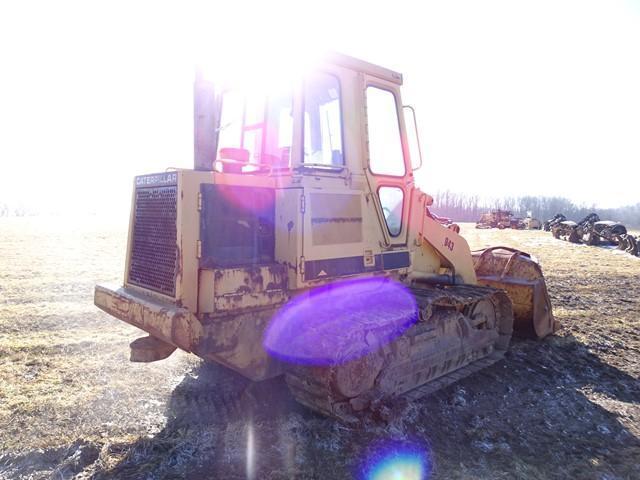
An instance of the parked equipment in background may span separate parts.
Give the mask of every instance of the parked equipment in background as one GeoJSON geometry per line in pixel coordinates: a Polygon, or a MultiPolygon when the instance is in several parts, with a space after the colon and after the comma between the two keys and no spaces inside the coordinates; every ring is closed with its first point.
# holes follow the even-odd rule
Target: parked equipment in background
{"type": "Polygon", "coordinates": [[[529,230],[538,230],[542,228],[542,222],[539,220],[535,218],[531,217],[526,217],[523,221],[525,228],[529,230]]]}
{"type": "Polygon", "coordinates": [[[519,217],[511,217],[509,226],[511,229],[515,229],[522,230],[526,228],[526,225],[523,218],[519,217]]]}
{"type": "Polygon", "coordinates": [[[543,230],[546,231],[551,231],[553,227],[554,227],[559,224],[559,223],[567,220],[566,216],[560,213],[558,213],[552,218],[548,220],[543,223],[543,230]]]}
{"type": "Polygon", "coordinates": [[[482,214],[480,218],[476,224],[476,228],[481,229],[496,228],[500,229],[511,228],[524,228],[522,220],[518,218],[513,218],[512,212],[505,210],[497,209],[490,212],[482,214]]]}
{"type": "Polygon", "coordinates": [[[618,244],[618,248],[625,251],[630,254],[636,256],[640,256],[640,237],[636,237],[631,234],[625,233],[620,236],[620,240],[618,244]]]}
{"type": "Polygon", "coordinates": [[[598,221],[589,222],[583,226],[583,241],[588,245],[599,245],[603,244],[616,246],[620,244],[621,236],[627,234],[626,228],[622,223],[611,221],[604,221],[600,220],[598,221]]]}
{"type": "Polygon", "coordinates": [[[567,220],[561,220],[565,216],[559,214],[544,224],[549,226],[555,238],[566,240],[575,243],[583,243],[587,245],[594,246],[604,245],[607,246],[614,246],[635,256],[639,256],[638,238],[628,233],[625,225],[619,222],[603,220],[595,213],[591,213],[578,222],[567,220]]]}
{"type": "Polygon", "coordinates": [[[578,222],[568,220],[560,221],[553,226],[551,231],[554,237],[560,239],[574,243],[582,243],[585,231],[588,230],[590,225],[600,220],[597,214],[591,213],[578,222]]]}
{"type": "Polygon", "coordinates": [[[259,72],[248,92],[236,84],[215,86],[198,76],[195,88],[195,167],[135,177],[123,287],[95,286],[95,305],[114,316],[149,333],[131,344],[132,361],[162,360],[178,348],[224,365],[255,381],[283,375],[294,397],[307,407],[347,422],[355,421],[358,415],[402,394],[417,399],[502,358],[514,331],[540,339],[554,332],[557,327],[539,264],[526,253],[501,247],[473,253],[458,231],[427,212],[434,199],[415,186],[414,172],[422,162],[408,147],[406,121],[416,121],[411,108],[405,118],[401,101],[402,74],[343,55],[332,55],[319,62],[299,83],[291,77],[267,82],[270,72],[259,72]]]}

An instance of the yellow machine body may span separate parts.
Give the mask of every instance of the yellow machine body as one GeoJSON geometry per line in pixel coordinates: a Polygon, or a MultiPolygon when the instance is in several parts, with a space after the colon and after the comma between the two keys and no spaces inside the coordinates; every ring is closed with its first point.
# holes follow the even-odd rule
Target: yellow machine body
{"type": "Polygon", "coordinates": [[[515,315],[515,327],[542,337],[554,330],[553,317],[540,268],[524,255],[512,255],[505,261],[494,252],[474,257],[464,237],[441,224],[428,213],[432,199],[415,185],[413,171],[419,160],[410,147],[400,90],[403,76],[390,70],[346,56],[332,54],[317,65],[317,69],[280,92],[266,95],[259,108],[251,110],[247,100],[238,100],[231,89],[215,86],[201,78],[196,81],[196,168],[135,177],[124,280],[122,286],[96,286],[94,303],[106,312],[149,333],[132,344],[132,361],[162,360],[177,348],[222,364],[256,381],[285,373],[296,398],[312,408],[343,419],[345,401],[353,411],[368,403],[373,391],[386,397],[423,388],[482,362],[507,348],[515,315]],[[292,365],[264,349],[264,334],[274,316],[293,299],[328,286],[366,278],[389,279],[414,293],[421,320],[392,342],[398,355],[386,357],[379,350],[340,366],[335,364],[319,372],[292,365]],[[399,385],[390,383],[386,369],[425,357],[429,351],[438,351],[431,366],[426,362],[399,385]],[[346,380],[355,366],[368,369],[370,382],[356,388],[346,380]],[[308,389],[313,382],[323,385],[325,398],[310,398],[308,389]],[[415,353],[402,356],[403,346],[415,353]],[[238,104],[235,117],[227,111],[238,104]]]}

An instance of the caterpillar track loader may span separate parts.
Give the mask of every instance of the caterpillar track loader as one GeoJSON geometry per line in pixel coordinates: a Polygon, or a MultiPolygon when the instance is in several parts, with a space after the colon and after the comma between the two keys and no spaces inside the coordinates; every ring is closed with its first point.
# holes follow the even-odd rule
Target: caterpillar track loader
{"type": "Polygon", "coordinates": [[[149,334],[131,343],[131,361],[146,362],[164,359],[178,348],[223,365],[256,382],[283,374],[294,397],[309,408],[347,422],[381,402],[403,395],[416,399],[501,359],[514,332],[540,339],[557,329],[541,269],[528,254],[501,246],[473,253],[455,225],[445,226],[428,211],[433,199],[414,184],[414,169],[422,160],[410,151],[407,124],[416,120],[410,107],[402,108],[402,74],[350,57],[336,54],[327,56],[293,84],[266,82],[248,91],[197,77],[194,88],[194,169],[174,170],[135,177],[123,286],[95,286],[95,306],[149,334]]]}

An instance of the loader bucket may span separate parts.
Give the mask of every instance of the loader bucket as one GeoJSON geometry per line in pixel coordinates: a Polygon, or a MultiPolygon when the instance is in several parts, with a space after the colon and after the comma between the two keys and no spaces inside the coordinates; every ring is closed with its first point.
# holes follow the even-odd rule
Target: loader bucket
{"type": "Polygon", "coordinates": [[[556,331],[559,327],[552,313],[552,308],[542,271],[537,261],[528,254],[512,248],[499,246],[472,252],[475,271],[479,284],[505,290],[512,302],[514,314],[514,331],[517,336],[541,339],[556,331]]]}

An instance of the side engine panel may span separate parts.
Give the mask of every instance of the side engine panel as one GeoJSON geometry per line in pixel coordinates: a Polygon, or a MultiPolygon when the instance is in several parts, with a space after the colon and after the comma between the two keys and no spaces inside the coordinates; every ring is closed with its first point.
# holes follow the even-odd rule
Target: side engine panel
{"type": "Polygon", "coordinates": [[[200,190],[201,195],[200,240],[201,244],[199,263],[201,268],[220,268],[274,263],[275,258],[275,189],[267,188],[206,184],[202,184],[200,190]]]}

